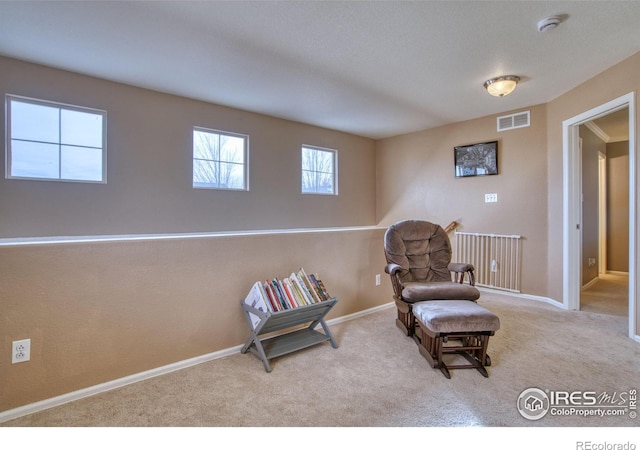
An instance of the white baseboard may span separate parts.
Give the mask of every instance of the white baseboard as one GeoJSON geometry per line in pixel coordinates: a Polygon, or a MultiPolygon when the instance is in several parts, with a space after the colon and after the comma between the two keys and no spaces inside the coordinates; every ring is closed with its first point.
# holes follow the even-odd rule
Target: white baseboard
{"type": "Polygon", "coordinates": [[[566,309],[564,305],[556,300],[546,297],[529,294],[517,293],[482,287],[478,287],[478,290],[494,294],[498,294],[508,296],[532,300],[544,302],[552,305],[561,309],[566,309]]]}
{"type": "Polygon", "coordinates": [[[335,324],[343,322],[361,317],[386,309],[391,308],[395,306],[395,302],[390,302],[385,304],[374,307],[361,311],[344,316],[343,316],[325,321],[329,325],[335,324]]]}
{"type": "MultiPolygon", "coordinates": [[[[229,348],[192,358],[156,368],[72,392],[9,410],[0,413],[0,423],[15,419],[88,397],[152,378],[224,357],[239,353],[243,345],[229,348]]],[[[326,321],[328,325],[340,323],[393,307],[395,303],[389,303],[326,321]]]]}
{"type": "Polygon", "coordinates": [[[585,290],[589,288],[599,281],[599,277],[595,277],[595,278],[588,282],[580,288],[582,289],[580,290],[585,290]]]}
{"type": "Polygon", "coordinates": [[[91,396],[162,375],[227,356],[235,354],[241,350],[242,346],[238,346],[207,354],[174,363],[149,370],[93,386],[30,404],[6,411],[0,413],[0,423],[38,412],[91,396]]]}
{"type": "Polygon", "coordinates": [[[609,274],[616,275],[629,276],[629,272],[621,271],[617,271],[607,270],[606,273],[609,274]]]}

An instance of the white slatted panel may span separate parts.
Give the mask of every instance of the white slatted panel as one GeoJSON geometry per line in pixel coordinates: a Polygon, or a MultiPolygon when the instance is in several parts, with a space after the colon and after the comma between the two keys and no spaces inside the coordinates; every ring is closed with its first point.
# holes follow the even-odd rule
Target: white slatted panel
{"type": "Polygon", "coordinates": [[[517,235],[502,235],[460,232],[456,232],[456,241],[454,261],[473,264],[475,268],[476,285],[515,292],[520,292],[520,276],[521,258],[520,245],[521,237],[517,235]]]}

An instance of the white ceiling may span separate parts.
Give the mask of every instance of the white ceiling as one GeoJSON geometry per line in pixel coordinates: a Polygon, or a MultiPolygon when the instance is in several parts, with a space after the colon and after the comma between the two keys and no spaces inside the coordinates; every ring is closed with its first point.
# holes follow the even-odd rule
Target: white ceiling
{"type": "Polygon", "coordinates": [[[97,1],[46,2],[0,1],[0,54],[130,84],[374,138],[392,136],[547,102],[640,50],[640,1],[283,1],[97,1]],[[523,77],[516,91],[504,99],[489,96],[481,86],[486,79],[510,73],[523,77]],[[553,32],[538,33],[536,25],[543,16],[563,14],[563,23],[553,32]]]}

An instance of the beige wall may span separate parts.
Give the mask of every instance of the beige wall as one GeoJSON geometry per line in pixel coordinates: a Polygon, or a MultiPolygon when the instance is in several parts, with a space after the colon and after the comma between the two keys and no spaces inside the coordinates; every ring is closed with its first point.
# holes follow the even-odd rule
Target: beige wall
{"type": "MultiPolygon", "coordinates": [[[[640,85],[640,56],[639,52],[546,104],[532,107],[532,127],[500,133],[495,132],[495,115],[379,141],[377,145],[377,161],[376,212],[379,225],[386,225],[405,218],[419,218],[447,224],[452,220],[460,220],[464,231],[520,234],[524,236],[522,287],[523,293],[540,295],[559,302],[563,301],[563,147],[562,125],[564,121],[629,93],[636,93],[640,85]],[[496,138],[500,141],[499,162],[500,175],[456,180],[453,176],[453,146],[488,141],[496,138]],[[498,192],[498,204],[483,204],[483,195],[498,192]]],[[[640,322],[640,308],[636,307],[636,323],[640,322]]],[[[634,134],[638,134],[637,115],[634,134]]]]}
{"type": "MultiPolygon", "coordinates": [[[[375,286],[375,274],[384,273],[383,229],[370,228],[361,230],[231,236],[140,241],[81,243],[0,247],[0,296],[2,300],[0,318],[0,411],[6,410],[168,364],[243,344],[250,335],[239,304],[255,281],[286,276],[301,267],[310,272],[317,272],[331,294],[340,299],[327,318],[336,318],[390,302],[392,290],[387,276],[382,276],[382,286],[375,286]],[[32,339],[31,361],[19,364],[8,364],[11,340],[32,339]]],[[[246,358],[255,358],[255,371],[263,371],[262,363],[251,353],[246,358]]]]}
{"type": "Polygon", "coordinates": [[[0,179],[0,229],[1,237],[82,234],[149,233],[365,225],[380,224],[379,229],[140,241],[11,246],[0,247],[0,356],[0,411],[242,343],[248,337],[239,304],[253,280],[283,275],[300,266],[320,274],[330,291],[341,299],[329,317],[337,317],[389,302],[391,289],[385,276],[381,287],[373,287],[373,279],[383,266],[382,240],[385,226],[403,218],[423,218],[445,224],[459,219],[463,230],[523,235],[523,292],[562,300],[562,121],[640,87],[640,52],[547,104],[530,107],[532,127],[496,133],[495,115],[376,142],[371,140],[6,59],[0,57],[0,89],[5,92],[109,110],[109,184],[85,185],[0,179]],[[193,124],[251,134],[251,192],[232,193],[191,190],[189,136],[193,124]],[[296,159],[301,143],[337,148],[340,152],[340,197],[300,196],[296,159]],[[498,139],[500,175],[460,179],[453,177],[453,146],[498,139]],[[12,339],[32,338],[32,362],[15,365],[5,364],[12,339]],[[498,203],[484,204],[484,193],[498,193],[498,203]]]}
{"type": "Polygon", "coordinates": [[[583,286],[598,277],[599,241],[599,153],[606,154],[606,144],[590,130],[582,124],[579,128],[579,135],[582,140],[582,153],[581,157],[582,165],[582,247],[581,270],[581,282],[583,286]],[[588,262],[591,257],[596,262],[590,266],[588,262]]]}
{"type": "Polygon", "coordinates": [[[522,291],[529,294],[546,295],[546,274],[538,269],[545,266],[547,237],[546,222],[547,197],[546,188],[547,171],[546,160],[546,106],[538,105],[523,110],[531,110],[531,126],[497,133],[496,116],[490,116],[424,131],[382,140],[377,143],[377,218],[379,225],[387,226],[399,220],[410,218],[428,220],[444,226],[454,220],[461,222],[461,231],[523,235],[522,252],[522,291]],[[498,175],[455,179],[453,150],[455,146],[489,141],[498,140],[498,175]],[[484,193],[498,193],[498,203],[484,203],[484,193]]]}
{"type": "MultiPolygon", "coordinates": [[[[0,237],[88,235],[214,231],[373,225],[375,221],[375,143],[369,139],[120,84],[72,73],[0,57],[0,92],[106,110],[108,115],[107,136],[107,184],[96,184],[5,179],[3,164],[0,175],[0,237]],[[250,136],[249,167],[250,191],[244,192],[192,189],[192,126],[198,126],[246,134],[250,136]],[[301,195],[300,153],[302,144],[338,149],[339,196],[301,195]]],[[[0,133],[4,136],[4,108],[0,108],[0,133]]]]}
{"type": "Polygon", "coordinates": [[[629,272],[629,141],[607,143],[607,177],[608,183],[607,198],[607,271],[629,272]]]}
{"type": "MultiPolygon", "coordinates": [[[[339,227],[370,226],[375,224],[375,143],[371,139],[169,95],[0,57],[0,92],[108,110],[108,181],[107,185],[4,179],[4,164],[0,178],[0,238],[58,236],[178,233],[329,227],[332,231],[107,242],[0,246],[0,412],[9,409],[160,366],[242,344],[249,337],[239,303],[254,281],[286,276],[300,267],[319,273],[331,293],[340,299],[328,318],[343,316],[391,301],[391,289],[384,277],[382,286],[374,287],[375,274],[383,273],[382,229],[339,231],[339,227]],[[250,135],[250,190],[246,193],[191,189],[191,131],[195,125],[250,135]],[[301,195],[300,180],[300,146],[306,144],[338,149],[339,196],[301,195]],[[31,362],[9,365],[11,341],[32,338],[31,362]]],[[[257,359],[256,370],[264,370],[257,359]]],[[[4,127],[4,107],[0,124],[4,127]]]]}
{"type": "MultiPolygon", "coordinates": [[[[563,293],[563,168],[563,147],[562,122],[629,93],[636,93],[640,86],[640,79],[637,75],[640,71],[640,52],[619,63],[547,104],[547,145],[548,189],[549,197],[547,214],[548,222],[547,226],[548,232],[547,295],[552,298],[562,299],[563,293]]],[[[636,113],[635,133],[638,134],[638,118],[636,113]]],[[[636,308],[638,315],[636,322],[640,321],[640,308],[636,308]]]]}
{"type": "MultiPolygon", "coordinates": [[[[548,208],[548,260],[547,269],[548,297],[562,299],[563,293],[563,176],[562,170],[563,150],[562,122],[626,94],[634,93],[637,102],[637,92],[640,87],[640,79],[637,75],[640,71],[640,52],[639,52],[547,104],[547,134],[548,138],[547,149],[549,203],[548,208]]],[[[640,321],[640,307],[636,304],[635,326],[637,331],[640,321]]],[[[634,131],[634,136],[638,136],[638,115],[636,112],[634,131]]],[[[635,225],[640,224],[639,210],[636,210],[635,225]]]]}

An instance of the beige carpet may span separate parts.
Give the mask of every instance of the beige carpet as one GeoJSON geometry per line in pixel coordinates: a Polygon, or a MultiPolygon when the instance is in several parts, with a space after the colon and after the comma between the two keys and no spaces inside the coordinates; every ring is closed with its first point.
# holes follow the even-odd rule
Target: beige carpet
{"type": "Polygon", "coordinates": [[[608,274],[599,274],[599,280],[587,289],[581,292],[581,310],[590,312],[594,312],[628,317],[629,304],[628,289],[628,275],[624,274],[608,274]]]}
{"type": "Polygon", "coordinates": [[[565,311],[542,302],[483,292],[479,303],[499,315],[502,326],[488,346],[493,363],[487,380],[474,370],[456,370],[449,381],[419,355],[415,342],[396,329],[394,308],[331,326],[340,348],[334,349],[327,343],[273,360],[271,373],[265,372],[259,359],[251,354],[237,354],[4,423],[4,427],[303,427],[590,427],[637,427],[640,420],[623,417],[605,417],[547,416],[538,421],[525,420],[517,411],[516,402],[520,393],[531,386],[550,390],[589,391],[613,393],[640,387],[640,344],[627,337],[627,316],[584,311],[565,311]]]}

